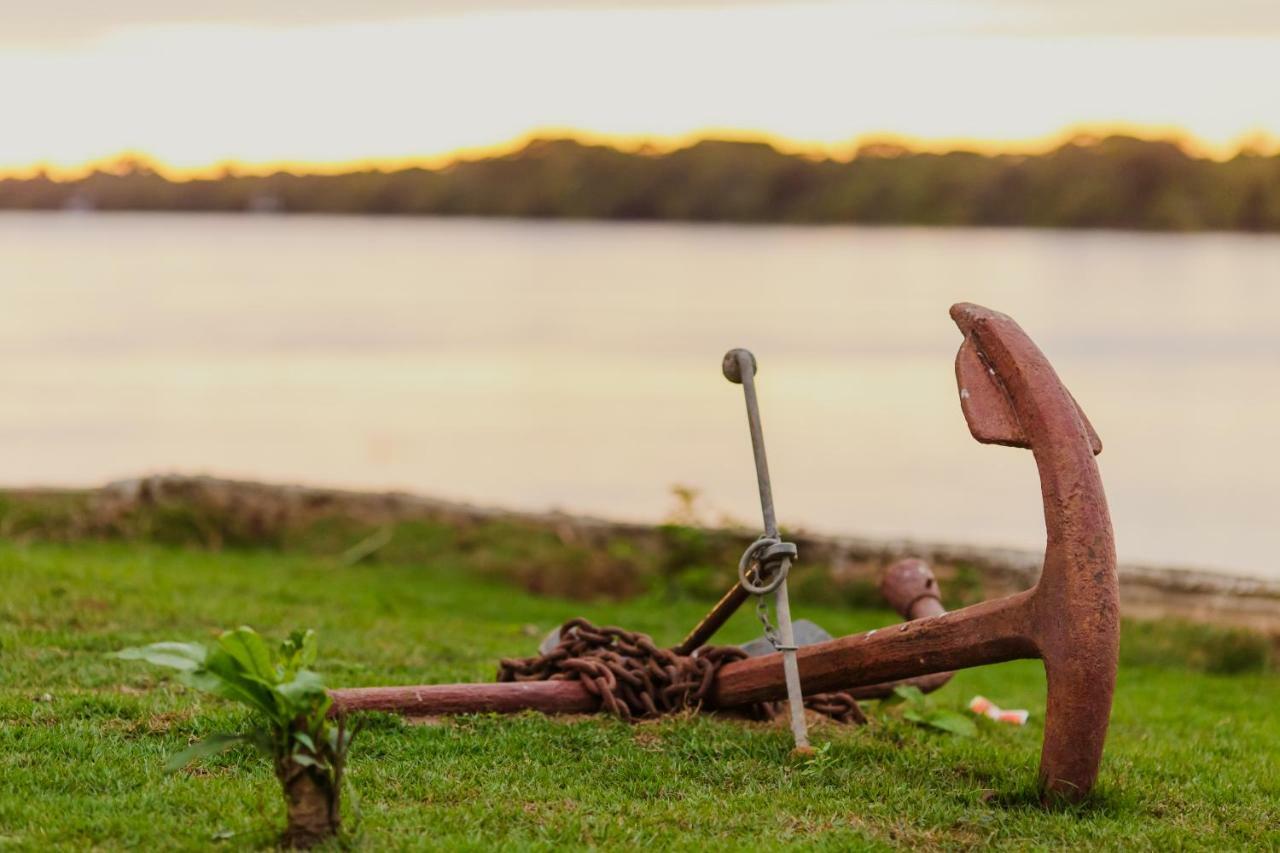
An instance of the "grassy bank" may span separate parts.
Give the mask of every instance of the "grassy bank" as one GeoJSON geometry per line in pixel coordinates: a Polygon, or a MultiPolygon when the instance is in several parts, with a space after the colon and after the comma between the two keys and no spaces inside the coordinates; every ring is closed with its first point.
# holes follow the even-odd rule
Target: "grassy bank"
{"type": "MultiPolygon", "coordinates": [[[[1091,802],[1075,810],[1045,811],[1036,805],[1033,788],[1044,709],[1043,673],[1035,661],[963,672],[936,696],[942,706],[958,709],[976,692],[1033,713],[1025,729],[983,724],[973,739],[919,730],[888,710],[871,709],[872,724],[864,729],[819,728],[816,741],[831,745],[809,766],[789,766],[786,730],[710,716],[633,726],[610,720],[468,717],[411,727],[387,716],[371,719],[354,746],[349,773],[363,811],[355,843],[365,849],[609,846],[739,849],[793,844],[833,849],[923,846],[1214,848],[1273,847],[1279,844],[1280,679],[1249,657],[1229,676],[1200,671],[1223,663],[1190,654],[1223,636],[1131,624],[1127,629],[1113,724],[1099,788],[1091,802]]],[[[295,553],[231,551],[220,554],[130,543],[0,545],[0,843],[16,849],[195,848],[223,836],[231,846],[269,844],[283,812],[268,768],[248,753],[233,752],[183,774],[163,776],[164,757],[193,738],[236,727],[240,711],[175,686],[159,672],[104,656],[122,646],[160,639],[208,639],[218,628],[246,623],[277,636],[296,625],[315,626],[323,637],[321,668],[334,686],[491,679],[498,656],[528,653],[542,632],[575,613],[648,631],[660,641],[674,641],[704,606],[698,599],[652,593],[623,602],[574,602],[530,595],[500,580],[477,578],[462,555],[421,562],[347,565],[295,553]]],[[[803,612],[839,634],[893,621],[886,612],[805,605],[803,612]]],[[[745,614],[731,625],[723,639],[743,640],[754,632],[745,614]]]]}
{"type": "MultiPolygon", "coordinates": [[[[756,532],[706,524],[693,491],[673,489],[673,511],[665,524],[630,524],[570,515],[518,513],[402,494],[367,493],[185,476],[148,477],[91,490],[10,490],[0,492],[0,541],[77,543],[89,541],[139,542],[205,550],[264,550],[303,554],[335,566],[457,563],[476,576],[508,581],[532,593],[585,600],[653,595],[716,598],[735,581],[737,560],[756,532]]],[[[1039,555],[980,547],[815,535],[785,529],[782,534],[797,544],[802,558],[789,575],[792,599],[800,602],[862,608],[883,606],[878,587],[882,568],[907,555],[927,558],[942,587],[944,604],[952,609],[1030,588],[1039,576],[1039,555]]],[[[1229,628],[1160,635],[1206,669],[1233,673],[1280,657],[1280,585],[1256,579],[1136,566],[1120,566],[1121,598],[1127,614],[1161,620],[1191,620],[1229,628]]]]}
{"type": "MultiPolygon", "coordinates": [[[[464,564],[471,573],[512,582],[529,592],[580,599],[623,598],[658,592],[714,598],[735,581],[737,560],[755,534],[682,523],[655,525],[590,524],[572,517],[533,517],[394,496],[313,490],[304,493],[285,487],[201,478],[160,478],[142,481],[141,491],[116,494],[109,490],[0,493],[0,537],[25,542],[127,541],[209,550],[252,549],[304,554],[335,565],[371,564],[397,565],[441,562],[464,564]]],[[[858,606],[879,605],[878,572],[887,561],[882,553],[859,555],[836,577],[815,542],[798,538],[806,556],[790,574],[795,597],[858,606]]],[[[950,607],[973,602],[993,594],[975,566],[933,563],[950,607]]]]}

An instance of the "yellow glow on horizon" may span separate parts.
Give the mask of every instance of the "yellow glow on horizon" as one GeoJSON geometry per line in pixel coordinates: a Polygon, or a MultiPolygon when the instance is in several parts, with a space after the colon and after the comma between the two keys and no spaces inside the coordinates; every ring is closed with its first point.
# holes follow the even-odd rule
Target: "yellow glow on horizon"
{"type": "Polygon", "coordinates": [[[1002,35],[991,26],[998,4],[942,4],[918,0],[868,0],[722,7],[594,8],[474,12],[383,22],[274,28],[221,24],[134,26],[81,42],[22,48],[0,45],[0,80],[22,82],[8,87],[0,132],[0,174],[74,176],[127,152],[142,152],[169,177],[213,176],[226,168],[253,174],[281,169],[317,173],[441,165],[457,159],[508,153],[535,137],[562,136],[634,149],[670,150],[704,138],[762,140],[784,151],[846,159],[866,141],[893,141],[921,151],[1037,152],[1051,148],[1081,131],[1179,139],[1192,152],[1223,159],[1243,144],[1275,151],[1280,125],[1280,92],[1273,84],[1280,38],[1231,36],[1150,38],[1059,34],[1002,35]]]}
{"type": "Polygon", "coordinates": [[[539,139],[571,139],[587,145],[607,145],[622,151],[667,153],[708,140],[766,143],[785,154],[820,157],[841,161],[853,160],[860,148],[876,144],[897,145],[912,152],[935,153],[966,151],[987,155],[1010,154],[1034,155],[1049,152],[1074,139],[1122,135],[1152,141],[1172,141],[1193,156],[1219,160],[1230,159],[1246,148],[1262,154],[1280,154],[1280,138],[1253,134],[1223,145],[1213,145],[1195,138],[1178,126],[1155,127],[1114,123],[1105,125],[1083,124],[1037,138],[1007,140],[964,138],[926,139],[888,132],[864,134],[846,142],[832,144],[817,140],[794,140],[763,132],[713,127],[678,136],[614,135],[564,127],[541,127],[507,141],[412,157],[322,161],[287,160],[263,162],[226,161],[193,167],[173,166],[143,151],[126,150],[78,164],[35,163],[9,167],[0,166],[0,178],[31,178],[41,174],[59,181],[79,179],[97,170],[109,171],[128,159],[144,163],[166,178],[179,181],[215,178],[228,173],[256,177],[284,171],[293,174],[332,175],[361,171],[394,171],[413,168],[438,169],[456,162],[510,155],[539,139]]]}

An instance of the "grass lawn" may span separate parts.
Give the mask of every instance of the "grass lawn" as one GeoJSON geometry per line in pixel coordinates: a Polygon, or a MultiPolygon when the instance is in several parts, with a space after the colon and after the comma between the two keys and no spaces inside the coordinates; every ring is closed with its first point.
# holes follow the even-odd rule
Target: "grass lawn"
{"type": "MultiPolygon", "coordinates": [[[[1034,787],[1044,709],[1044,678],[1039,662],[1018,662],[961,673],[935,697],[940,705],[959,710],[975,692],[1032,713],[1030,725],[1018,728],[982,722],[977,738],[964,738],[920,729],[873,705],[868,728],[818,727],[814,742],[831,745],[809,764],[789,764],[786,728],[704,716],[631,726],[611,719],[474,716],[412,726],[386,715],[370,718],[353,746],[348,776],[359,796],[361,819],[350,843],[363,849],[621,847],[625,848],[758,849],[789,845],[834,849],[899,847],[1280,848],[1280,678],[1273,672],[1215,676],[1133,652],[1145,629],[1126,625],[1125,650],[1103,772],[1094,798],[1078,808],[1048,811],[1038,807],[1034,787]]],[[[233,751],[175,776],[161,773],[165,757],[197,737],[238,727],[241,711],[173,684],[162,670],[105,656],[120,647],[164,639],[208,640],[223,628],[246,623],[277,639],[294,627],[316,627],[322,635],[320,668],[332,687],[491,679],[499,656],[530,654],[542,633],[573,614],[650,632],[660,642],[674,642],[705,608],[702,602],[644,597],[621,603],[586,604],[531,596],[498,582],[475,580],[458,561],[436,566],[361,565],[344,568],[326,560],[279,552],[211,553],[143,545],[0,545],[0,846],[6,849],[169,848],[270,845],[283,820],[277,785],[266,764],[248,751],[233,751]]],[[[801,606],[797,610],[839,634],[896,621],[890,613],[801,606]]],[[[754,635],[754,622],[742,613],[720,639],[738,642],[754,635]]]]}

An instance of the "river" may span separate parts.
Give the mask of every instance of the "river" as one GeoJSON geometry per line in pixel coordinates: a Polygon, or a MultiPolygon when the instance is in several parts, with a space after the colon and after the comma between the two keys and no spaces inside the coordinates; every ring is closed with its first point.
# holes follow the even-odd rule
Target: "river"
{"type": "Polygon", "coordinates": [[[394,488],[483,503],[651,520],[673,511],[672,485],[696,487],[703,518],[759,522],[741,390],[720,377],[720,356],[734,345],[754,349],[778,514],[784,525],[824,531],[1039,548],[1044,534],[1034,465],[1027,451],[978,445],[969,436],[956,399],[952,361],[961,338],[946,313],[953,301],[974,301],[1013,315],[1047,353],[1103,438],[1102,467],[1122,560],[1210,568],[1280,578],[1280,237],[998,230],[571,223],[244,215],[0,214],[0,432],[3,484],[93,484],[142,473],[178,471],[357,488],[394,488]]]}

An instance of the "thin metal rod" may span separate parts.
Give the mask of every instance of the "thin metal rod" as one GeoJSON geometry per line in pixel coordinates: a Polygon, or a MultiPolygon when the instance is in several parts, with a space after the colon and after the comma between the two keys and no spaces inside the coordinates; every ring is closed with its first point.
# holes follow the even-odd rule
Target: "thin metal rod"
{"type": "MultiPolygon", "coordinates": [[[[784,671],[790,715],[790,723],[796,748],[799,750],[808,748],[807,726],[799,672],[793,627],[790,615],[788,590],[785,578],[775,592],[775,603],[779,624],[779,631],[782,641],[784,671]]],[[[784,558],[779,571],[788,572],[790,565],[789,559],[784,558]]]]}
{"type": "Polygon", "coordinates": [[[755,365],[750,353],[744,350],[737,350],[737,358],[744,394],[757,476],[765,534],[770,537],[777,537],[778,532],[771,488],[771,483],[754,380],[755,365]]]}
{"type": "MultiPolygon", "coordinates": [[[[752,442],[766,535],[777,536],[776,521],[771,492],[771,486],[754,383],[755,359],[747,350],[737,349],[727,354],[724,369],[726,379],[743,385],[750,433],[752,442]],[[732,364],[727,360],[732,357],[732,364]]],[[[678,654],[689,654],[707,643],[714,635],[752,595],[736,582],[674,649],[678,654]]]]}
{"type": "MultiPolygon", "coordinates": [[[[756,366],[754,357],[747,351],[739,349],[736,354],[740,379],[743,388],[753,450],[765,535],[777,539],[778,533],[770,476],[754,379],[756,366]]],[[[790,567],[790,560],[784,559],[779,569],[785,576],[775,592],[775,606],[778,616],[784,671],[790,715],[790,725],[797,750],[807,749],[809,745],[794,633],[789,607],[789,600],[785,575],[790,567]]]]}
{"type": "Polygon", "coordinates": [[[739,583],[735,583],[732,587],[674,649],[677,654],[687,655],[706,644],[751,595],[739,583]]]}

